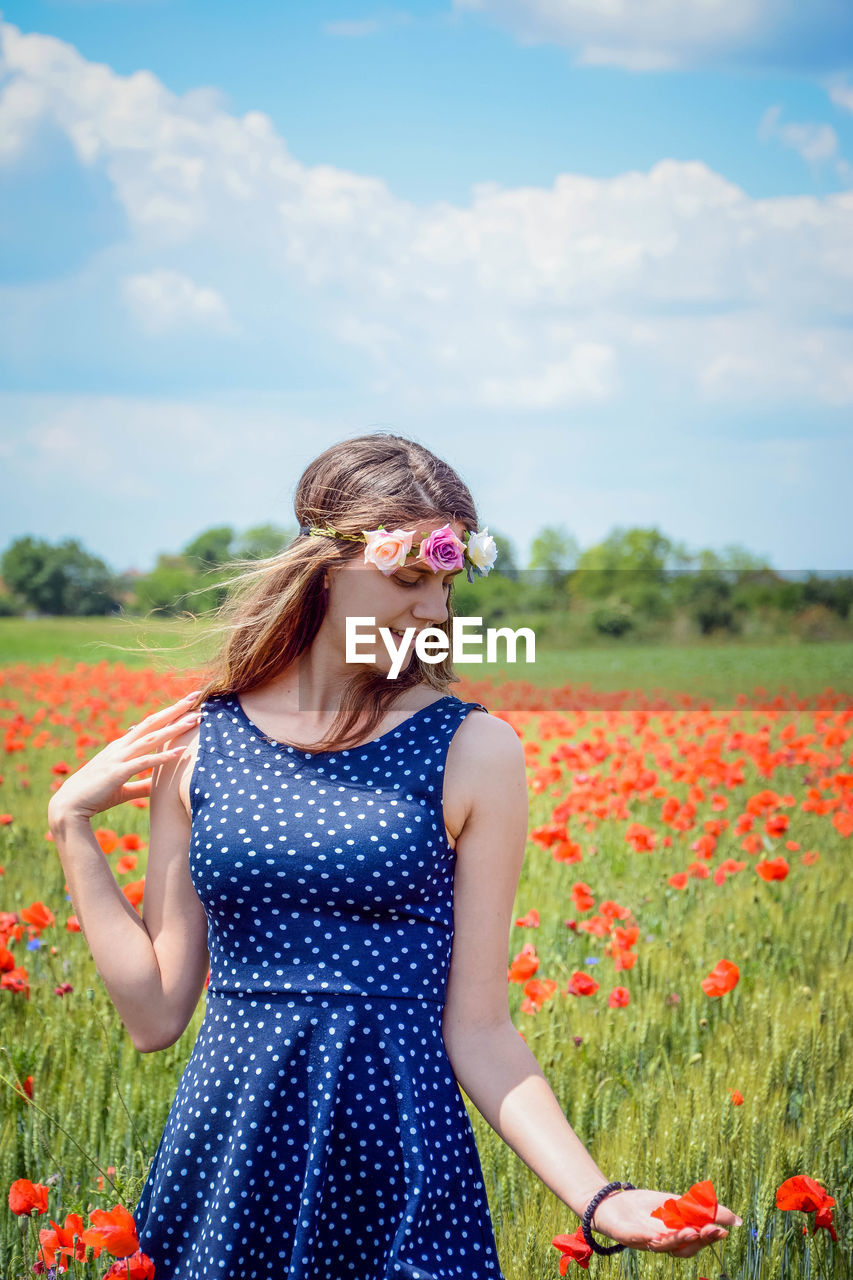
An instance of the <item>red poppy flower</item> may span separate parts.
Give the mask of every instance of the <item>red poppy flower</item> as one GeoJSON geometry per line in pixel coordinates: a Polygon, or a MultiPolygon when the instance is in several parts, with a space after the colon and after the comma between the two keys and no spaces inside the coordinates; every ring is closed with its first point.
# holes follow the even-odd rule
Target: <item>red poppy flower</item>
{"type": "Polygon", "coordinates": [[[583,857],[583,851],[581,846],[578,842],[566,839],[558,841],[551,850],[553,859],[559,862],[571,864],[582,861],[583,857]]]}
{"type": "Polygon", "coordinates": [[[34,1078],[32,1075],[28,1075],[24,1080],[20,1086],[16,1085],[16,1089],[19,1093],[24,1094],[31,1099],[33,1098],[33,1092],[34,1078]]]}
{"type": "Polygon", "coordinates": [[[618,986],[612,989],[608,1000],[608,1004],[610,1008],[624,1007],[628,1005],[630,1000],[630,993],[626,987],[618,986]]]}
{"type": "Polygon", "coordinates": [[[566,989],[566,993],[578,996],[589,996],[599,989],[599,984],[587,974],[581,971],[574,971],[566,989]]]}
{"type": "Polygon", "coordinates": [[[572,897],[576,910],[580,912],[586,911],[594,907],[595,899],[588,891],[586,886],[575,886],[572,891],[572,897]]]}
{"type": "Polygon", "coordinates": [[[778,880],[783,880],[788,874],[790,868],[788,863],[784,857],[780,856],[776,858],[763,861],[756,864],[755,869],[760,876],[767,881],[778,880]]]}
{"type": "Polygon", "coordinates": [[[37,931],[55,924],[55,917],[48,907],[39,900],[20,911],[21,919],[33,925],[37,931]]]}
{"type": "Polygon", "coordinates": [[[551,978],[542,980],[533,978],[524,984],[524,998],[521,1002],[521,1012],[530,1014],[538,1012],[547,1000],[551,999],[557,988],[557,982],[551,978]]]}
{"type": "MultiPolygon", "coordinates": [[[[50,1219],[52,1229],[44,1228],[39,1231],[40,1246],[52,1266],[57,1265],[57,1253],[64,1264],[65,1257],[73,1257],[78,1260],[84,1261],[86,1257],[86,1246],[82,1239],[83,1221],[80,1215],[68,1212],[64,1226],[60,1226],[50,1219]]],[[[101,1251],[97,1249],[96,1256],[101,1251]]]]}
{"type": "Polygon", "coordinates": [[[103,853],[107,855],[113,852],[118,844],[118,835],[113,829],[98,827],[94,833],[97,841],[103,853]]]}
{"type": "Polygon", "coordinates": [[[17,1215],[29,1216],[34,1207],[39,1214],[46,1213],[48,1209],[48,1195],[49,1189],[46,1185],[34,1183],[27,1179],[19,1179],[10,1184],[8,1202],[10,1210],[17,1215]]]}
{"type": "Polygon", "coordinates": [[[829,1231],[833,1241],[837,1241],[837,1234],[833,1225],[832,1206],[836,1203],[823,1186],[815,1180],[805,1175],[796,1175],[782,1183],[776,1192],[776,1207],[784,1211],[797,1210],[815,1213],[812,1235],[820,1227],[829,1231]]]}
{"type": "Polygon", "coordinates": [[[507,975],[509,982],[525,983],[536,973],[540,962],[535,953],[535,947],[530,943],[526,943],[513,959],[509,967],[507,975]]]}
{"type": "Polygon", "coordinates": [[[765,823],[765,830],[769,836],[777,836],[781,835],[788,829],[789,823],[789,819],[787,815],[779,814],[770,816],[765,823]]]}
{"type": "Polygon", "coordinates": [[[832,823],[835,828],[842,836],[847,837],[853,835],[853,813],[849,812],[836,812],[832,818],[832,823]]]}
{"type": "Polygon", "coordinates": [[[153,1280],[155,1273],[155,1266],[152,1259],[139,1249],[134,1254],[116,1261],[104,1275],[103,1280],[145,1280],[153,1280]]]}
{"type": "Polygon", "coordinates": [[[561,1276],[565,1275],[570,1261],[574,1261],[584,1269],[588,1269],[591,1256],[593,1251],[584,1239],[582,1226],[579,1226],[574,1234],[562,1234],[554,1236],[551,1244],[561,1250],[561,1256],[559,1264],[559,1272],[561,1276]]]}
{"type": "Polygon", "coordinates": [[[91,1210],[90,1221],[93,1225],[83,1232],[82,1238],[85,1243],[101,1247],[116,1258],[125,1258],[137,1251],[139,1247],[136,1225],[132,1215],[123,1205],[118,1204],[111,1210],[91,1210]]]}
{"type": "Polygon", "coordinates": [[[145,876],[140,879],[126,884],[122,888],[122,892],[134,908],[143,900],[145,880],[145,876]]]}
{"type": "Polygon", "coordinates": [[[709,997],[719,997],[732,990],[739,980],[739,970],[737,966],[726,959],[721,959],[708,976],[701,981],[702,988],[709,997]]]}
{"type": "Polygon", "coordinates": [[[711,1181],[707,1180],[692,1185],[685,1194],[677,1199],[671,1198],[665,1201],[663,1205],[652,1211],[650,1216],[660,1218],[667,1228],[679,1229],[692,1227],[698,1230],[706,1224],[715,1222],[718,1204],[716,1195],[711,1181]]]}
{"type": "Polygon", "coordinates": [[[579,926],[580,930],[601,938],[607,937],[610,932],[613,923],[606,917],[600,914],[596,914],[585,921],[580,921],[579,926]]]}
{"type": "MultiPolygon", "coordinates": [[[[624,907],[612,900],[606,900],[600,903],[599,908],[600,913],[609,918],[627,919],[631,913],[630,908],[624,907]]],[[[639,929],[637,927],[637,937],[639,933],[639,929]]]]}
{"type": "Polygon", "coordinates": [[[657,841],[657,834],[650,828],[638,822],[632,822],[625,831],[625,840],[630,843],[635,853],[650,852],[655,848],[657,841]]]}
{"type": "Polygon", "coordinates": [[[21,993],[28,999],[30,990],[28,978],[28,973],[25,967],[19,966],[3,974],[0,978],[0,988],[11,991],[21,993]]]}

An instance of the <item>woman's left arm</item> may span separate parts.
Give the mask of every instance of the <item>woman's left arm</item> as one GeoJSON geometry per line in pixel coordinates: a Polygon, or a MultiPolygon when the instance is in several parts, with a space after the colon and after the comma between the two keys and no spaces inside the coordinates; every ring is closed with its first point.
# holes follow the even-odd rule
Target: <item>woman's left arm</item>
{"type": "MultiPolygon", "coordinates": [[[[454,885],[454,937],[442,1028],[446,1048],[456,1079],[487,1122],[537,1176],[580,1218],[595,1193],[609,1181],[570,1125],[534,1056],[511,1021],[507,983],[508,941],[527,838],[529,814],[524,747],[512,726],[494,716],[470,715],[471,731],[459,735],[453,770],[469,780],[469,811],[455,845],[457,857],[454,885]]],[[[700,1232],[667,1230],[649,1212],[676,1193],[643,1190],[612,1193],[594,1213],[594,1228],[631,1247],[671,1252],[684,1257],[728,1233],[711,1223],[700,1232]]],[[[722,1205],[718,1207],[717,1224],[734,1224],[737,1217],[722,1205]]]]}

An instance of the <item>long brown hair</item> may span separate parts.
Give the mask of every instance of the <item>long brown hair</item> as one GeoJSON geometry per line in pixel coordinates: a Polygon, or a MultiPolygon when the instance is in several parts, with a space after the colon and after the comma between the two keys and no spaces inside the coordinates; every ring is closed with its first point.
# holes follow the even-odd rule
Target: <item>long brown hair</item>
{"type": "MultiPolygon", "coordinates": [[[[321,536],[298,536],[275,555],[261,560],[233,559],[224,568],[237,570],[237,576],[221,584],[232,589],[214,613],[210,634],[225,631],[225,639],[201,671],[195,707],[210,697],[233,695],[267,683],[288,668],[313,642],[326,612],[325,572],[364,553],[364,543],[321,536]]],[[[341,533],[360,535],[363,529],[411,527],[421,521],[459,521],[471,532],[478,530],[478,517],[470,491],[453,468],[421,444],[405,436],[383,431],[342,440],[324,451],[306,467],[295,489],[294,510],[300,525],[331,527],[341,533]]],[[[319,751],[340,750],[367,739],[399,696],[414,686],[424,683],[445,694],[458,679],[449,654],[438,663],[423,663],[414,652],[407,666],[394,681],[368,668],[353,676],[345,685],[339,710],[325,739],[305,750],[319,751]]],[[[452,587],[447,620],[438,628],[452,638],[452,587]]]]}

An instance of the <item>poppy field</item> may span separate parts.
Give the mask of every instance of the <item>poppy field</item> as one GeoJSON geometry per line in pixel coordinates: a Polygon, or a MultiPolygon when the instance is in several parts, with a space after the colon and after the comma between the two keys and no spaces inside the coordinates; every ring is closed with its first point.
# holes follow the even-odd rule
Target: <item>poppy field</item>
{"type": "MultiPolygon", "coordinates": [[[[668,1192],[662,1225],[703,1221],[719,1200],[744,1219],[725,1239],[688,1260],[637,1251],[591,1257],[575,1217],[496,1135],[469,1102],[505,1280],[580,1274],[744,1280],[846,1279],[853,1274],[853,978],[849,867],[853,845],[853,695],[823,682],[814,657],[814,693],[741,694],[722,706],[674,691],[652,697],[467,681],[452,690],[512,722],[525,744],[530,802],[529,842],[509,941],[507,979],[511,1013],[573,1126],[608,1178],[668,1192]]],[[[148,713],[194,687],[192,673],[164,675],[149,668],[81,663],[69,668],[18,663],[0,669],[0,1276],[8,1280],[35,1274],[147,1279],[157,1274],[139,1250],[131,1214],[203,1015],[203,1000],[180,1042],[156,1054],[137,1053],[110,1000],[77,924],[47,827],[47,801],[67,775],[148,713]]],[[[126,898],[141,913],[147,852],[147,802],[143,798],[101,815],[91,824],[126,898]]]]}

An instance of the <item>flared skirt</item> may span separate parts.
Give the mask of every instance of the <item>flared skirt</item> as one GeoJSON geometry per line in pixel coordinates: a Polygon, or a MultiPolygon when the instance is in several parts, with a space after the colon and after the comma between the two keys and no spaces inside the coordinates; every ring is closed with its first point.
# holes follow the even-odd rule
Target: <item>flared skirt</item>
{"type": "Polygon", "coordinates": [[[356,1280],[502,1280],[480,1161],[469,1116],[447,1055],[441,1030],[441,1006],[435,1001],[335,993],[227,994],[209,990],[204,1018],[171,1107],[135,1213],[141,1248],[155,1262],[155,1280],[313,1280],[322,1275],[346,1275],[356,1280]]]}

